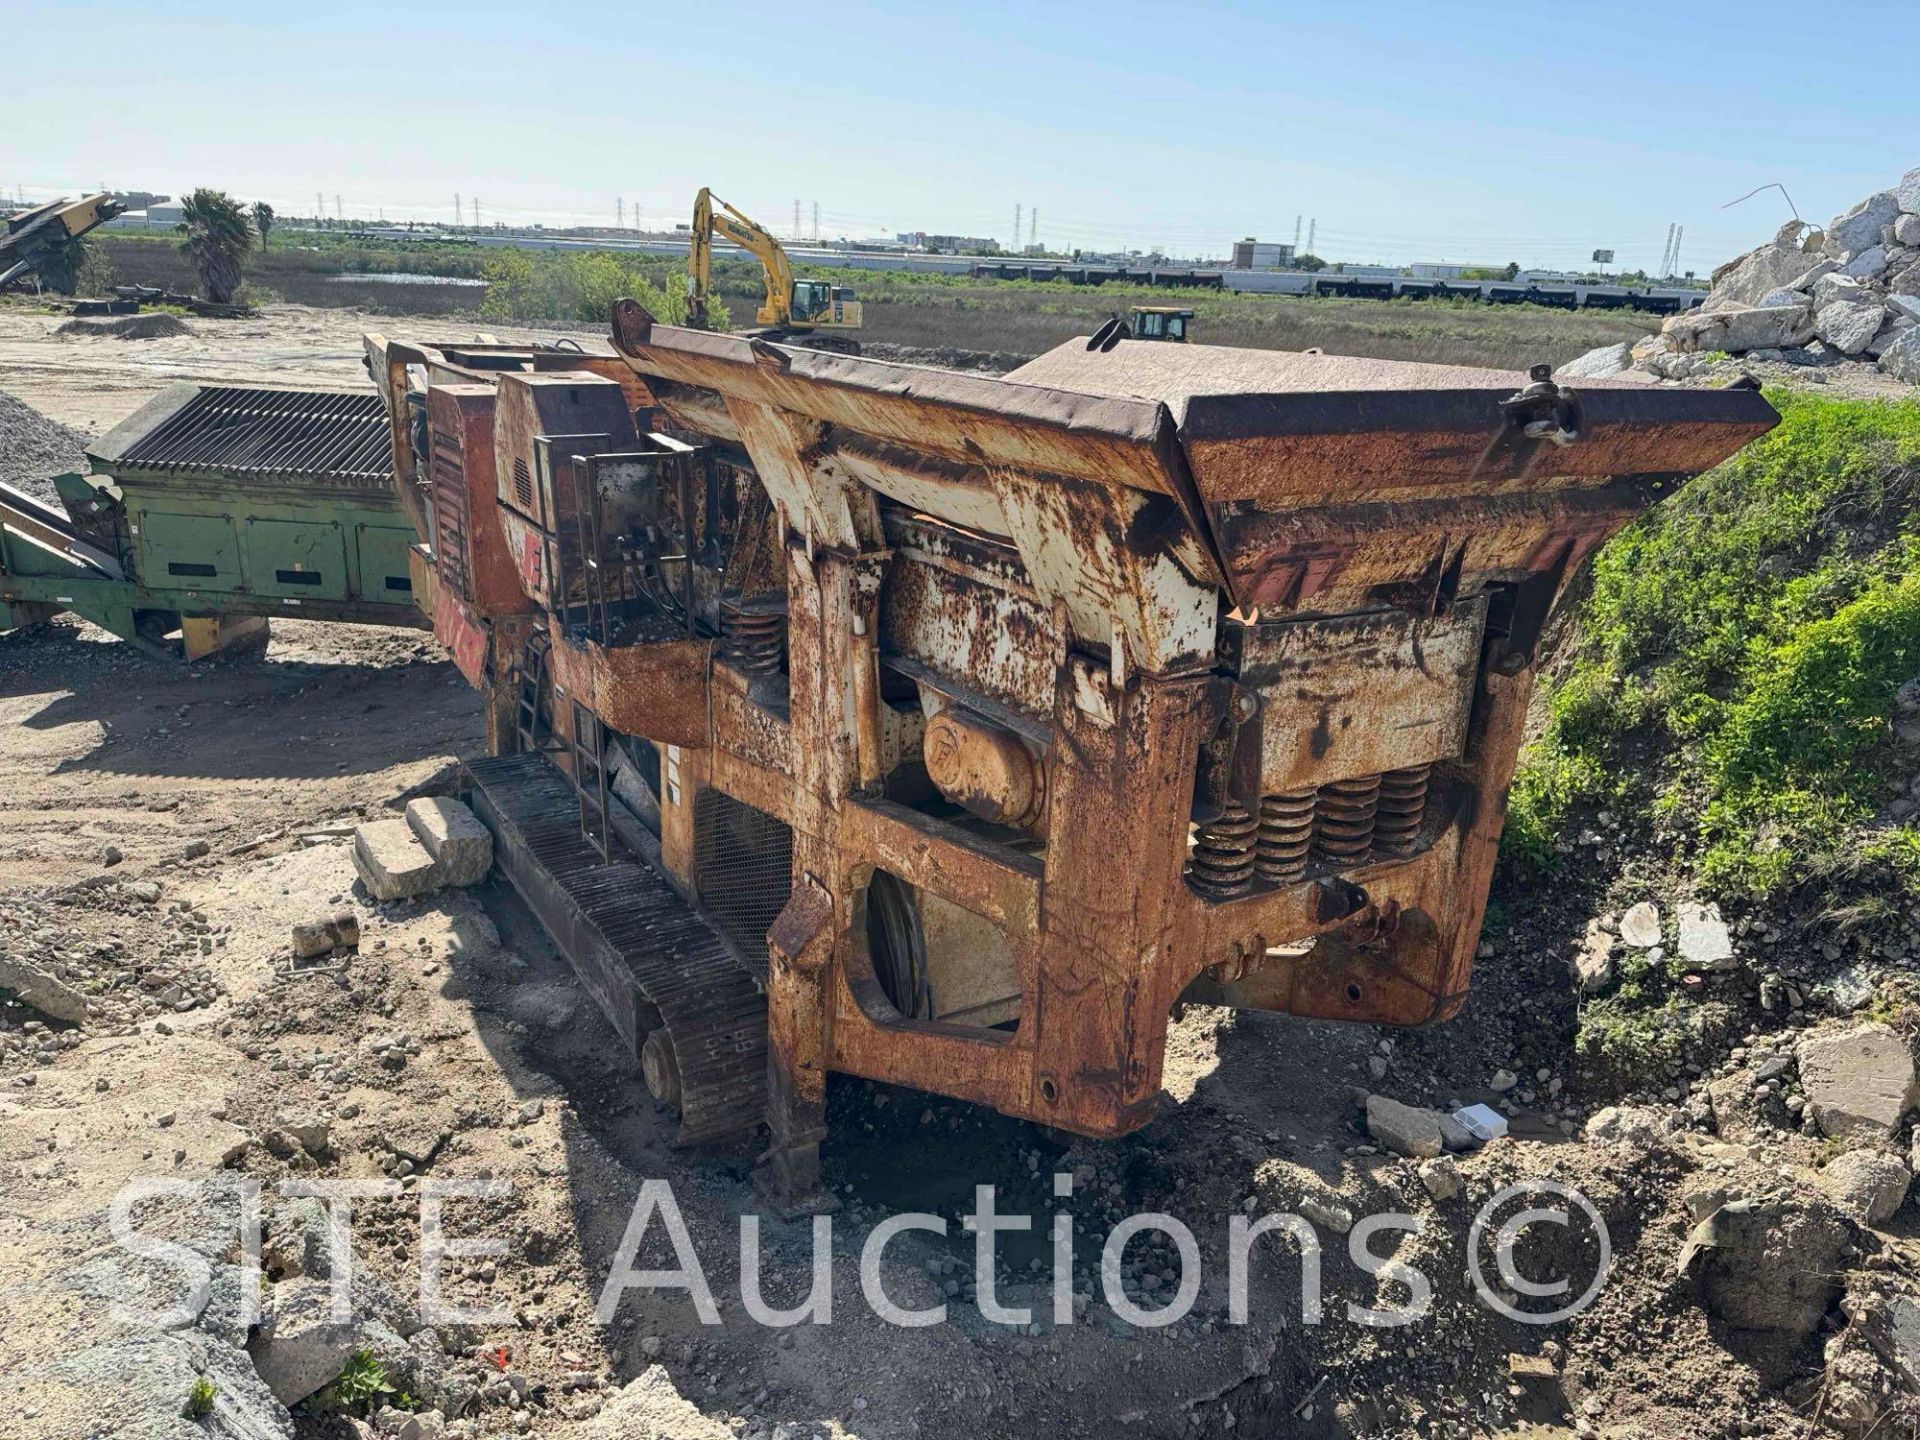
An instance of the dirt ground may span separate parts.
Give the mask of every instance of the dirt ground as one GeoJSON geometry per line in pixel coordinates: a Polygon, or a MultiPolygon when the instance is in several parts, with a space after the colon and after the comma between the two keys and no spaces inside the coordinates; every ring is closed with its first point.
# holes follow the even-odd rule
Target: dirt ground
{"type": "MultiPolygon", "coordinates": [[[[85,1024],[44,1023],[14,1003],[0,1014],[0,1437],[197,1434],[115,1422],[192,1379],[152,1334],[115,1317],[128,1285],[104,1219],[117,1191],[139,1176],[264,1182],[270,1236],[287,1210],[272,1188],[286,1179],[396,1179],[398,1194],[356,1204],[354,1245],[364,1267],[408,1294],[422,1261],[420,1189],[425,1180],[505,1180],[505,1195],[447,1203],[452,1233],[505,1239],[504,1254],[446,1261],[449,1299],[506,1307],[506,1318],[440,1326],[409,1339],[412,1388],[450,1416],[448,1435],[826,1437],[1565,1434],[1687,1438],[1806,1433],[1819,1344],[1733,1335],[1680,1272],[1692,1195],[1706,1182],[1760,1194],[1818,1158],[1815,1142],[1790,1133],[1763,1146],[1685,1132],[1680,1106],[1718,1073],[1745,1075],[1736,1037],[1675,1082],[1659,1138],[1581,1138],[1596,1109],[1621,1097],[1582,1089],[1568,1062],[1576,1000],[1564,964],[1596,894],[1527,912],[1486,945],[1466,1015],[1437,1031],[1408,1034],[1190,1007],[1174,1023],[1161,1117],[1124,1142],[1073,1142],[965,1105],[836,1077],[830,1092],[832,1322],[768,1329],[742,1302],[740,1219],[759,1217],[768,1304],[796,1305],[814,1272],[811,1226],[766,1212],[750,1181],[756,1142],[680,1150],[618,1040],[514,895],[500,884],[381,904],[355,882],[348,831],[412,793],[446,788],[451,762],[482,745],[476,701],[433,642],[410,632],[279,622],[265,655],[191,668],[148,661],[85,626],[65,620],[0,642],[0,945],[38,945],[88,975],[94,1013],[85,1024]],[[1593,1308],[1554,1326],[1507,1319],[1469,1281],[1473,1223],[1518,1179],[1571,1184],[1605,1221],[1614,1261],[1593,1308]],[[1144,1211],[1174,1216],[1198,1237],[1199,1294],[1187,1316],[1160,1329],[1126,1324],[1102,1292],[1100,1246],[1115,1221],[1144,1211]],[[719,1309],[708,1325],[682,1290],[631,1288],[607,1327],[593,1314],[643,1184],[668,1181],[719,1309]],[[1369,1092],[1442,1108],[1487,1101],[1509,1112],[1512,1136],[1444,1162],[1404,1160],[1370,1138],[1362,1106],[1369,1092]],[[1308,1271],[1282,1236],[1258,1242],[1244,1324],[1230,1307],[1228,1241],[1233,1216],[1303,1213],[1319,1239],[1322,1323],[1303,1323],[1308,1271]],[[1022,1323],[988,1319],[972,1289],[973,1242],[957,1222],[983,1184],[1033,1229],[1000,1239],[999,1301],[1033,1308],[1022,1323]],[[888,1247],[880,1278],[897,1306],[948,1305],[945,1322],[909,1329],[881,1321],[861,1298],[860,1251],[877,1224],[908,1211],[945,1216],[947,1236],[909,1230],[888,1247]],[[337,966],[291,967],[289,925],[345,909],[359,918],[360,949],[337,966]],[[1431,1282],[1425,1314],[1383,1326],[1347,1307],[1405,1307],[1418,1293],[1372,1258],[1393,1255],[1431,1282]],[[1071,1321],[1054,1323],[1050,1226],[1072,1219],[1071,1321]],[[1384,1211],[1407,1214],[1420,1233],[1353,1225],[1384,1211]]],[[[67,424],[100,429],[176,379],[348,384],[361,376],[355,315],[278,306],[258,322],[199,323],[191,340],[53,340],[53,320],[0,312],[0,386],[67,424]]],[[[1580,1288],[1599,1265],[1596,1229],[1578,1221],[1516,1250],[1520,1271],[1580,1288]]],[[[1123,1251],[1127,1291],[1150,1307],[1187,1278],[1188,1266],[1151,1231],[1123,1251]]],[[[1912,1283],[1914,1256],[1900,1231],[1852,1239],[1848,1255],[1912,1283]]],[[[295,1412],[302,1438],[356,1434],[340,1415],[295,1412]]],[[[270,1243],[267,1269],[277,1291],[301,1271],[270,1243]]],[[[637,1263],[675,1263],[657,1222],[637,1263]]]]}

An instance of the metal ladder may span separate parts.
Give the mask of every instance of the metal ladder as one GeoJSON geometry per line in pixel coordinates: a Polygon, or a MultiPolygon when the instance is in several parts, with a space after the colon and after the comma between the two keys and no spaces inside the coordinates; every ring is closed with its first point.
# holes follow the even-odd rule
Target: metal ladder
{"type": "Polygon", "coordinates": [[[551,733],[542,736],[541,693],[545,683],[547,658],[551,642],[547,631],[537,629],[528,638],[521,652],[515,726],[518,750],[532,754],[551,748],[551,733]]]}
{"type": "Polygon", "coordinates": [[[606,758],[606,730],[594,713],[576,699],[571,701],[572,725],[571,751],[573,760],[572,780],[578,799],[581,835],[598,851],[604,863],[612,860],[606,758]]]}

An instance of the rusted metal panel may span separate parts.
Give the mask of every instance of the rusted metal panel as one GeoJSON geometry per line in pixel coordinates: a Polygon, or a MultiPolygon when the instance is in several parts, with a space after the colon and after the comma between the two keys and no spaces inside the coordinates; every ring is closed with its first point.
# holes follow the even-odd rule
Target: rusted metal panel
{"type": "Polygon", "coordinates": [[[605,723],[618,731],[676,745],[705,746],[709,737],[708,677],[711,669],[711,641],[685,640],[607,647],[590,639],[566,636],[557,619],[550,622],[552,641],[548,659],[557,684],[567,693],[581,700],[605,723]]]}
{"type": "Polygon", "coordinates": [[[485,690],[488,680],[488,664],[491,632],[485,620],[455,596],[442,594],[434,612],[434,635],[449,651],[460,674],[478,689],[485,690]]]}
{"type": "Polygon", "coordinates": [[[616,328],[615,343],[645,375],[698,386],[728,398],[767,404],[799,416],[971,465],[1006,466],[1168,493],[1174,483],[1166,471],[1162,448],[1169,438],[1166,410],[1156,402],[1099,397],[914,366],[770,345],[746,338],[654,325],[645,341],[623,346],[616,328]]]}
{"type": "Polygon", "coordinates": [[[1441,616],[1418,617],[1399,611],[1370,611],[1323,620],[1227,626],[1225,631],[1238,679],[1258,695],[1259,712],[1249,724],[1258,735],[1259,794],[1270,794],[1454,758],[1463,752],[1486,615],[1485,598],[1476,597],[1441,616]]]}
{"type": "MultiPolygon", "coordinates": [[[[1070,341],[1012,373],[1011,379],[1111,395],[1157,395],[1167,403],[1239,606],[1280,604],[1295,567],[1314,567],[1313,531],[1326,528],[1317,508],[1408,504],[1435,495],[1457,504],[1540,489],[1562,491],[1629,477],[1690,475],[1709,468],[1776,423],[1774,412],[1756,392],[1663,389],[1625,382],[1591,382],[1568,392],[1578,417],[1578,438],[1564,445],[1527,437],[1502,406],[1529,383],[1521,373],[1345,357],[1124,341],[1105,353],[1070,341]]],[[[1388,558],[1405,525],[1380,536],[1374,553],[1388,558]]],[[[1350,547],[1336,547],[1318,566],[1351,565],[1350,547]]],[[[1471,531],[1464,521],[1440,529],[1471,531]]]]}
{"type": "Polygon", "coordinates": [[[1262,610],[1337,613],[1383,603],[1432,603],[1444,575],[1456,593],[1469,593],[1487,582],[1518,579],[1536,567],[1537,560],[1572,543],[1574,565],[1645,509],[1663,488],[1649,483],[1632,482],[1588,488],[1506,493],[1464,498],[1350,504],[1274,512],[1237,504],[1222,509],[1217,520],[1225,560],[1237,578],[1242,605],[1262,610]]]}
{"type": "Polygon", "coordinates": [[[1076,636],[1087,646],[1108,646],[1117,664],[1163,673],[1211,660],[1220,605],[1219,590],[1195,576],[1197,536],[1186,526],[1172,500],[1107,486],[999,471],[994,482],[1031,583],[1044,601],[1064,606],[1076,636]]]}
{"type": "MultiPolygon", "coordinates": [[[[970,575],[942,566],[937,554],[910,544],[898,548],[881,597],[879,622],[883,654],[910,661],[970,692],[984,694],[1037,720],[1050,712],[1054,680],[1066,644],[1050,610],[1027,586],[976,568],[970,575]]],[[[942,540],[921,527],[910,538],[942,540]]]]}
{"type": "Polygon", "coordinates": [[[454,589],[478,614],[486,617],[530,613],[535,606],[524,590],[499,517],[497,483],[474,483],[494,479],[497,473],[494,434],[496,390],[492,385],[460,383],[431,386],[426,398],[433,460],[429,473],[437,522],[434,540],[441,575],[456,582],[454,589]]]}

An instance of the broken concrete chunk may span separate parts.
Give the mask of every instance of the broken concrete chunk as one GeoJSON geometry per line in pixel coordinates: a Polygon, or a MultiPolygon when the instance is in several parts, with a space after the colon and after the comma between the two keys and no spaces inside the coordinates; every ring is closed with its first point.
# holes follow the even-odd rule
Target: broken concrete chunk
{"type": "Polygon", "coordinates": [[[1827,249],[1829,253],[1854,255],[1880,243],[1883,230],[1897,219],[1901,209],[1894,189],[1869,196],[1844,215],[1834,219],[1827,228],[1827,249]]]}
{"type": "Polygon", "coordinates": [[[1457,1164],[1451,1157],[1442,1156],[1424,1161],[1416,1168],[1420,1179],[1432,1198],[1437,1202],[1448,1200],[1459,1194],[1464,1187],[1464,1180],[1457,1164]]]}
{"type": "Polygon", "coordinates": [[[1624,943],[1638,949],[1646,949],[1661,943],[1660,909],[1651,901],[1642,901],[1629,908],[1623,915],[1620,924],[1620,937],[1624,943]]]}
{"type": "Polygon", "coordinates": [[[1608,378],[1619,374],[1631,368],[1633,358],[1631,345],[1626,342],[1599,347],[1589,351],[1560,367],[1555,373],[1555,379],[1608,378]]]}
{"type": "Polygon", "coordinates": [[[1884,1024],[1867,1023],[1838,1033],[1806,1038],[1797,1049],[1802,1086],[1819,1128],[1830,1137],[1884,1139],[1894,1134],[1905,1111],[1916,1101],[1916,1070],[1907,1042],[1884,1024]]]}
{"type": "Polygon", "coordinates": [[[493,841],[490,833],[467,806],[454,799],[436,796],[414,799],[406,805],[405,820],[438,866],[440,884],[464,887],[475,885],[484,880],[492,867],[493,841]]]}
{"type": "Polygon", "coordinates": [[[327,921],[309,921],[294,924],[291,928],[291,944],[294,957],[301,959],[309,959],[329,954],[335,945],[327,921]]]}
{"type": "Polygon", "coordinates": [[[287,1281],[271,1288],[265,1320],[248,1347],[260,1377],[281,1404],[292,1407],[338,1377],[355,1351],[366,1347],[361,1328],[351,1318],[335,1319],[331,1312],[331,1286],[325,1282],[305,1278],[287,1281]]]}
{"type": "Polygon", "coordinates": [[[26,961],[0,953],[0,987],[14,992],[21,1002],[49,1018],[75,1024],[84,1023],[88,1017],[89,1007],[87,999],[55,976],[26,961]]]}
{"type": "Polygon", "coordinates": [[[1862,354],[1884,323],[1886,311],[1876,299],[1857,303],[1837,301],[1821,308],[1816,314],[1816,332],[1820,339],[1842,353],[1850,356],[1862,354]]]}
{"type": "Polygon", "coordinates": [[[1881,350],[1877,363],[1880,370],[1908,384],[1920,385],[1920,326],[1900,333],[1881,350]]]}
{"type": "Polygon", "coordinates": [[[1912,1177],[1906,1165],[1892,1155],[1858,1149],[1838,1156],[1820,1174],[1821,1185],[1840,1208],[1859,1223],[1876,1226],[1890,1219],[1905,1201],[1912,1177]]]}
{"type": "Polygon", "coordinates": [[[418,837],[407,819],[398,818],[361,825],[355,831],[353,856],[355,868],[368,891],[378,900],[394,900],[413,897],[431,891],[437,884],[435,859],[418,837]]]}
{"type": "Polygon", "coordinates": [[[1409,1157],[1426,1159],[1441,1155],[1443,1143],[1438,1114],[1433,1111],[1407,1105],[1380,1095],[1369,1095],[1366,1104],[1367,1124],[1370,1137],[1394,1153],[1409,1157]]]}
{"type": "Polygon", "coordinates": [[[1679,934],[1678,943],[1680,958],[1689,968],[1697,970],[1721,970],[1733,968],[1734,952],[1729,931],[1716,905],[1691,902],[1679,906],[1677,917],[1679,934]]]}
{"type": "Polygon", "coordinates": [[[1857,279],[1874,279],[1884,274],[1888,267],[1888,252],[1884,246],[1876,244],[1851,257],[1844,267],[1847,274],[1857,279]]]}
{"type": "Polygon", "coordinates": [[[585,1433],[593,1440],[732,1440],[732,1430],[701,1412],[695,1405],[680,1394],[666,1368],[654,1364],[608,1400],[601,1411],[588,1425],[585,1433]]]}
{"type": "Polygon", "coordinates": [[[1615,973],[1615,963],[1612,956],[1614,940],[1597,919],[1589,922],[1582,948],[1571,957],[1570,966],[1579,989],[1584,994],[1595,994],[1605,989],[1613,980],[1615,973]]]}
{"type": "Polygon", "coordinates": [[[1671,318],[1662,329],[1670,349],[1679,352],[1727,351],[1736,353],[1764,347],[1790,347],[1802,345],[1815,334],[1812,304],[1723,309],[1711,312],[1693,311],[1671,318]]]}

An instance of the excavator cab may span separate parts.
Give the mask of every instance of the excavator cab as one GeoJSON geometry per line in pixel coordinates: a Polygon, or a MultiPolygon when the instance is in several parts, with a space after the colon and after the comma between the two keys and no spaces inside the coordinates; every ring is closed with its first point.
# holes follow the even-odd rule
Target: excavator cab
{"type": "Polygon", "coordinates": [[[1130,308],[1131,336],[1138,340],[1149,340],[1185,343],[1189,340],[1188,327],[1195,315],[1194,310],[1171,307],[1135,306],[1130,308]]]}
{"type": "Polygon", "coordinates": [[[795,324],[811,324],[857,328],[860,323],[860,307],[851,289],[820,280],[795,279],[792,292],[792,319],[795,324]]]}

